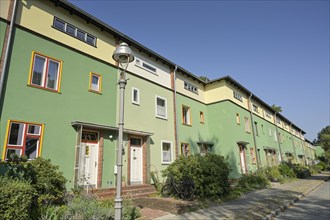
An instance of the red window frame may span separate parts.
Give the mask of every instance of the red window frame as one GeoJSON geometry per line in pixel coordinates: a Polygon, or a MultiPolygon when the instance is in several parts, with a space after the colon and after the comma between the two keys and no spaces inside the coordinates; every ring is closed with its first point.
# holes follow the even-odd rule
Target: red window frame
{"type": "MultiPolygon", "coordinates": [[[[13,120],[8,122],[7,130],[6,135],[7,135],[6,139],[4,152],[3,156],[3,160],[7,160],[8,158],[8,151],[9,149],[16,150],[20,150],[20,155],[17,156],[25,156],[27,138],[39,138],[36,155],[36,158],[40,156],[41,149],[42,143],[43,131],[44,125],[39,123],[33,123],[13,120]],[[22,141],[23,142],[19,145],[13,145],[9,144],[12,124],[23,124],[22,141]],[[32,134],[28,132],[28,129],[29,125],[34,126],[40,126],[40,129],[39,134],[32,134]]],[[[36,159],[34,158],[28,158],[31,159],[36,159]]]]}

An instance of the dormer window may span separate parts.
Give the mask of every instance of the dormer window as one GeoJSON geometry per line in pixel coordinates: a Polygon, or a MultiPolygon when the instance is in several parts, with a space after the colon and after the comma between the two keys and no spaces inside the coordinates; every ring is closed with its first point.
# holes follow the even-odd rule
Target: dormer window
{"type": "Polygon", "coordinates": [[[195,86],[194,86],[187,82],[184,82],[184,88],[187,90],[196,94],[198,94],[198,88],[195,86]]]}

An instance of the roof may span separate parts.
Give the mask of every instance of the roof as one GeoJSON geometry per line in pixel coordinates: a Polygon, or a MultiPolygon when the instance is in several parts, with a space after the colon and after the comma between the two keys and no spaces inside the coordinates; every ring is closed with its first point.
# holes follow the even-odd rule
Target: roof
{"type": "MultiPolygon", "coordinates": [[[[86,20],[86,21],[95,25],[101,29],[108,32],[113,35],[120,40],[125,41],[128,45],[132,46],[145,53],[151,56],[154,56],[156,60],[160,61],[168,65],[173,68],[177,67],[177,70],[199,82],[205,84],[203,85],[211,84],[218,81],[226,80],[237,86],[244,91],[247,95],[252,95],[253,99],[260,103],[266,107],[275,115],[275,112],[270,106],[246,88],[231,77],[229,76],[222,77],[206,82],[202,80],[197,76],[178,65],[146,47],[131,38],[114,28],[92,15],[85,11],[79,8],[66,0],[48,0],[52,2],[57,6],[60,6],[66,9],[71,13],[76,15],[86,20]]],[[[281,114],[278,113],[279,116],[298,130],[300,130],[303,134],[307,133],[295,125],[289,120],[281,114]]]]}

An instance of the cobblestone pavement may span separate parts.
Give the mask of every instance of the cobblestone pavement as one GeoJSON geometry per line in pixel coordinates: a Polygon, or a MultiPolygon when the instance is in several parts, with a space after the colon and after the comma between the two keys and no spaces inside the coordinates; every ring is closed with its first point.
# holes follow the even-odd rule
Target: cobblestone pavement
{"type": "Polygon", "coordinates": [[[283,184],[279,184],[272,186],[272,188],[255,191],[244,195],[238,199],[226,202],[220,205],[214,205],[208,208],[202,209],[196,211],[188,212],[198,207],[197,202],[185,202],[172,199],[165,199],[156,197],[152,198],[141,198],[134,202],[135,204],[141,207],[142,215],[141,219],[144,220],[155,219],[159,220],[176,219],[174,220],[183,219],[181,220],[190,219],[266,219],[272,212],[276,212],[294,200],[296,200],[304,194],[308,194],[310,191],[323,183],[325,179],[329,178],[330,174],[328,171],[305,179],[299,179],[299,180],[283,184]]]}

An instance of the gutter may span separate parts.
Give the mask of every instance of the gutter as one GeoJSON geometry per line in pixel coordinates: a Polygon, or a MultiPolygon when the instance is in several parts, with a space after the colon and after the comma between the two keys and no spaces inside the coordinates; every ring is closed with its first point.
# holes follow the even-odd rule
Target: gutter
{"type": "Polygon", "coordinates": [[[296,162],[297,158],[298,160],[296,150],[294,142],[294,138],[292,132],[292,122],[290,125],[290,131],[292,142],[293,147],[295,156],[294,160],[295,159],[296,162]]]}
{"type": "Polygon", "coordinates": [[[281,147],[279,135],[278,129],[277,120],[276,116],[278,112],[275,112],[274,116],[274,120],[276,132],[277,141],[278,143],[279,150],[281,162],[282,165],[283,161],[281,147]]]}
{"type": "MultiPolygon", "coordinates": [[[[0,102],[2,102],[2,97],[4,93],[4,84],[5,76],[7,75],[7,71],[9,62],[8,58],[12,48],[11,47],[13,38],[14,26],[16,17],[18,1],[16,0],[14,0],[12,14],[10,22],[9,33],[9,34],[7,38],[7,43],[5,51],[3,66],[2,70],[1,68],[0,88],[0,102]]],[[[2,108],[0,108],[0,115],[2,111],[2,108]]],[[[2,104],[1,106],[3,106],[2,104]]]]}
{"type": "Polygon", "coordinates": [[[305,150],[304,143],[302,139],[302,131],[300,131],[300,137],[303,151],[304,157],[305,166],[306,165],[308,165],[307,162],[305,150]]]}
{"type": "Polygon", "coordinates": [[[252,129],[253,138],[254,142],[254,146],[256,155],[257,168],[259,171],[260,165],[260,160],[259,162],[260,156],[260,152],[258,152],[257,147],[256,137],[255,132],[254,122],[252,110],[252,101],[251,99],[253,95],[254,94],[250,93],[249,100],[249,106],[250,114],[252,129]]]}
{"type": "Polygon", "coordinates": [[[176,156],[178,156],[180,151],[179,145],[179,141],[178,134],[179,136],[178,127],[177,106],[177,100],[176,95],[177,97],[176,82],[176,77],[177,65],[175,65],[175,67],[173,75],[173,83],[174,95],[173,99],[174,103],[174,110],[175,126],[175,138],[176,152],[177,152],[176,156]]]}

